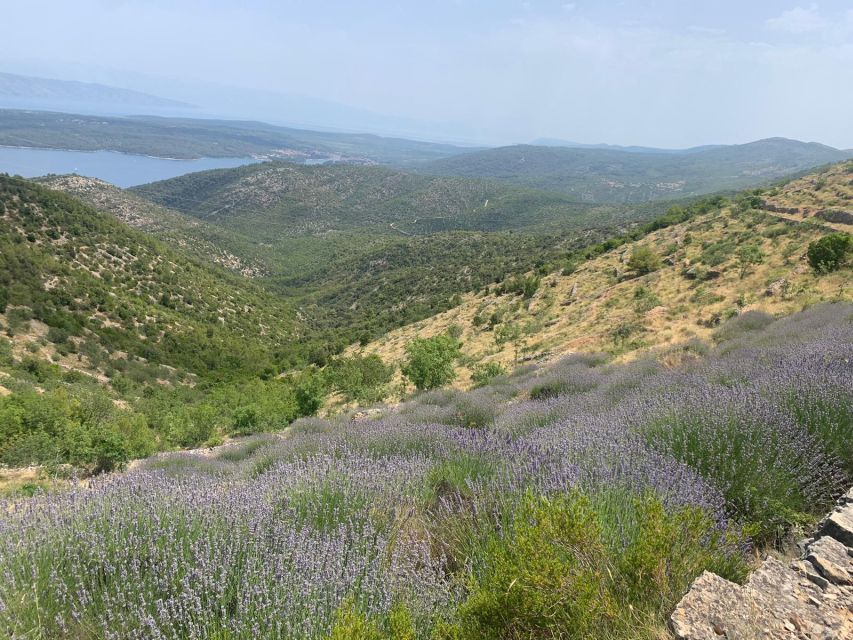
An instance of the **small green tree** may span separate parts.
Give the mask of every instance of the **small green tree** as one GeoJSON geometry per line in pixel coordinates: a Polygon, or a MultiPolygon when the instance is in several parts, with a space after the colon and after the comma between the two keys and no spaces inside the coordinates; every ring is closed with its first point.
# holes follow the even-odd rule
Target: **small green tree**
{"type": "Polygon", "coordinates": [[[650,273],[659,269],[661,265],[661,261],[658,255],[648,247],[640,246],[633,250],[628,260],[627,264],[628,268],[635,271],[641,275],[650,273]]]}
{"type": "Polygon", "coordinates": [[[737,263],[740,268],[740,278],[743,279],[751,266],[757,265],[763,263],[764,254],[759,246],[755,245],[743,245],[738,249],[737,256],[737,263]]]}
{"type": "Polygon", "coordinates": [[[450,383],[455,377],[454,362],[460,355],[459,343],[450,336],[445,334],[430,338],[416,338],[406,346],[407,361],[401,369],[403,374],[420,390],[434,389],[450,383]]]}
{"type": "Polygon", "coordinates": [[[323,386],[318,376],[309,376],[301,381],[296,387],[295,394],[298,416],[310,416],[315,415],[322,405],[325,395],[323,386]]]}
{"type": "Polygon", "coordinates": [[[853,248],[853,236],[843,232],[829,234],[809,244],[807,255],[809,263],[817,273],[826,273],[837,270],[844,266],[853,248]]]}
{"type": "Polygon", "coordinates": [[[393,378],[394,368],[385,364],[378,355],[372,354],[364,356],[357,354],[350,357],[341,357],[331,360],[327,369],[327,376],[331,386],[345,395],[348,400],[355,400],[361,402],[375,402],[381,400],[385,394],[385,387],[393,378]]]}
{"type": "Polygon", "coordinates": [[[506,374],[506,369],[500,363],[494,362],[484,363],[473,367],[471,377],[472,381],[477,388],[488,384],[495,378],[506,374]]]}

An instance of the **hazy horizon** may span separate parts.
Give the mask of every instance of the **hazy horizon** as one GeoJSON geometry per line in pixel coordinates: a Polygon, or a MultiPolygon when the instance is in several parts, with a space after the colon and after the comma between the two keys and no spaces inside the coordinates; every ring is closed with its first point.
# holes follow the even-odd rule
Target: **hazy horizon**
{"type": "Polygon", "coordinates": [[[114,85],[200,105],[199,115],[253,118],[277,123],[489,144],[525,143],[542,137],[576,142],[680,148],[709,144],[730,144],[777,136],[819,142],[840,148],[853,148],[853,131],[848,114],[853,110],[853,9],[848,2],[719,2],[713,6],[690,2],[478,2],[392,3],[385,0],[315,3],[247,0],[238,7],[223,1],[83,0],[71,6],[55,1],[35,0],[5,9],[6,33],[0,45],[0,71],[114,85]]]}

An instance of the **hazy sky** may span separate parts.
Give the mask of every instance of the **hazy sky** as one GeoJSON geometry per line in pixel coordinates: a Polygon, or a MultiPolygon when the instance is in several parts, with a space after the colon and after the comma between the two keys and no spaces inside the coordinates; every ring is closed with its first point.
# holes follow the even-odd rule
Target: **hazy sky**
{"type": "Polygon", "coordinates": [[[421,0],[298,1],[276,0],[10,0],[3,3],[3,36],[0,40],[0,70],[11,71],[41,62],[59,69],[111,69],[314,96],[397,117],[461,125],[476,139],[506,142],[551,137],[576,141],[680,147],[700,144],[741,142],[778,135],[853,148],[853,0],[807,3],[748,0],[529,1],[421,0]]]}

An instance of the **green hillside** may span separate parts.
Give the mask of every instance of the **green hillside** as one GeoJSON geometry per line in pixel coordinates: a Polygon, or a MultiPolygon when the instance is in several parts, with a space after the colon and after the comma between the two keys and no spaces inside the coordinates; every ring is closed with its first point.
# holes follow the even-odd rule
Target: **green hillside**
{"type": "Polygon", "coordinates": [[[252,242],[237,233],[203,221],[175,210],[160,206],[129,191],[122,189],[102,180],[75,175],[53,175],[33,180],[45,186],[71,195],[101,211],[108,212],[129,226],[151,235],[203,262],[207,262],[223,267],[247,277],[253,278],[264,274],[269,270],[258,256],[252,242]]]}
{"type": "Polygon", "coordinates": [[[348,340],[379,336],[389,329],[447,309],[455,295],[504,280],[507,276],[538,268],[582,243],[590,243],[607,231],[656,217],[669,206],[658,203],[626,206],[578,204],[561,195],[478,180],[417,175],[387,168],[344,165],[306,166],[282,163],[265,163],[231,169],[200,172],[131,189],[132,193],[251,240],[251,258],[269,268],[263,283],[309,310],[320,325],[332,331],[331,340],[342,347],[348,340]]]}
{"type": "Polygon", "coordinates": [[[633,215],[633,211],[615,207],[598,207],[574,202],[562,195],[480,180],[452,177],[425,176],[387,168],[346,165],[307,166],[287,163],[263,163],[240,167],[199,172],[132,188],[133,192],[161,205],[237,230],[247,232],[266,242],[286,236],[322,235],[329,232],[354,230],[393,234],[419,234],[448,230],[502,231],[524,229],[548,230],[599,225],[603,222],[633,215]]]}
{"type": "Polygon", "coordinates": [[[69,464],[84,471],[106,470],[129,459],[146,456],[158,450],[214,442],[224,434],[281,428],[297,417],[315,412],[325,390],[310,371],[283,373],[302,368],[317,344],[324,344],[309,316],[248,278],[205,263],[67,195],[26,180],[0,175],[0,466],[18,467],[39,463],[59,472],[69,464]]]}
{"type": "Polygon", "coordinates": [[[0,113],[0,145],[89,151],[104,150],[171,158],[230,157],[256,156],[290,158],[295,160],[332,159],[365,163],[386,163],[400,165],[426,161],[468,151],[465,147],[364,134],[323,132],[280,127],[260,122],[157,117],[151,116],[111,117],[24,110],[2,109],[0,113]]]}
{"type": "Polygon", "coordinates": [[[437,160],[421,168],[424,173],[479,178],[491,178],[518,185],[562,193],[582,202],[640,202],[658,199],[692,196],[758,185],[808,168],[848,159],[851,153],[815,143],[807,143],[780,138],[773,138],[745,144],[717,147],[681,154],[645,153],[606,149],[553,147],[519,145],[474,152],[437,160]]]}
{"type": "Polygon", "coordinates": [[[292,351],[292,342],[302,333],[293,308],[251,283],[220,269],[207,267],[71,197],[20,179],[0,176],[0,235],[2,268],[0,274],[5,326],[12,336],[33,320],[47,325],[53,343],[70,353],[90,350],[93,356],[104,349],[144,358],[147,362],[168,364],[203,376],[260,372],[292,351]]]}

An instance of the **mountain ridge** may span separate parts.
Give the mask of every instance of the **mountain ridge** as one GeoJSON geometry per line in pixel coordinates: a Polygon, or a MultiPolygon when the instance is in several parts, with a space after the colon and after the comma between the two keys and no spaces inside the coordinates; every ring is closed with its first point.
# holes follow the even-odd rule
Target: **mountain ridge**
{"type": "Polygon", "coordinates": [[[559,192],[585,202],[629,202],[701,195],[727,189],[737,189],[756,186],[798,171],[847,159],[851,154],[819,143],[808,143],[782,138],[770,138],[745,144],[710,148],[685,154],[642,153],[605,149],[576,148],[517,145],[464,154],[434,161],[419,168],[421,172],[434,175],[453,175],[494,179],[514,184],[559,192]]]}

